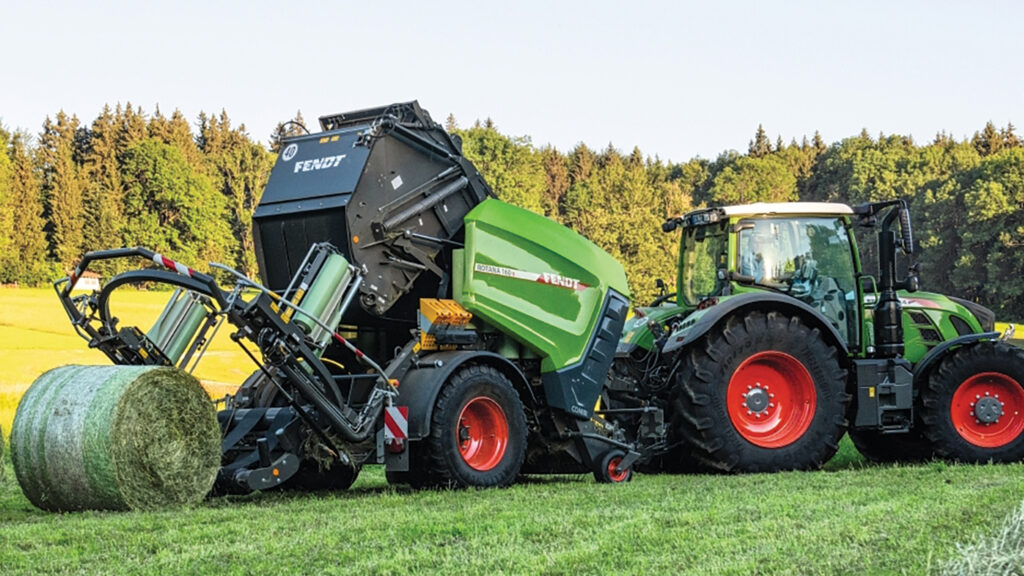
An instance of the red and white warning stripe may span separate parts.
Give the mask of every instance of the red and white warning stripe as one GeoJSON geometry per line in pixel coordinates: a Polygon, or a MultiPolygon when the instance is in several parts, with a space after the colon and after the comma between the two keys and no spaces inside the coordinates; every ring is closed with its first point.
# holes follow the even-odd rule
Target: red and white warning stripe
{"type": "Polygon", "coordinates": [[[398,440],[402,440],[408,438],[408,406],[390,406],[385,408],[384,418],[385,428],[385,441],[398,440]]]}
{"type": "Polygon", "coordinates": [[[475,271],[480,273],[500,276],[539,283],[579,291],[584,290],[590,286],[576,279],[551,273],[539,273],[523,271],[504,267],[477,263],[475,266],[475,271]]]}
{"type": "Polygon", "coordinates": [[[159,254],[154,254],[153,261],[157,264],[187,276],[192,277],[194,272],[191,268],[162,256],[159,254]]]}

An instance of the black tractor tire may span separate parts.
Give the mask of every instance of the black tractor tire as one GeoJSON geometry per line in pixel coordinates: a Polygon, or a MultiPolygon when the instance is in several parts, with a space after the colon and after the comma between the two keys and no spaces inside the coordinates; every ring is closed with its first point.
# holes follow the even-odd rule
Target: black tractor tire
{"type": "Polygon", "coordinates": [[[922,403],[921,418],[924,424],[923,434],[929,440],[936,455],[945,459],[971,463],[994,462],[1015,462],[1024,459],[1024,350],[1001,342],[980,342],[958,348],[947,354],[927,376],[921,393],[922,403]]]}
{"type": "Polygon", "coordinates": [[[623,483],[631,481],[633,472],[632,468],[616,472],[616,467],[626,456],[625,452],[619,449],[613,449],[605,453],[599,462],[597,467],[593,471],[595,479],[598,483],[623,483]]]}
{"type": "Polygon", "coordinates": [[[905,433],[884,434],[876,430],[858,430],[851,428],[848,432],[852,442],[861,455],[871,462],[882,463],[905,462],[922,462],[932,458],[934,453],[928,440],[921,433],[919,425],[905,433]]]}
{"type": "Polygon", "coordinates": [[[846,411],[851,397],[846,390],[847,375],[839,364],[836,347],[827,342],[819,329],[807,326],[800,318],[776,312],[754,312],[730,315],[682,353],[680,372],[673,393],[679,432],[697,458],[712,469],[728,472],[768,472],[819,468],[837,452],[839,441],[847,429],[846,411]]]}
{"type": "Polygon", "coordinates": [[[443,386],[436,399],[431,419],[430,434],[421,442],[423,450],[418,457],[426,461],[427,469],[423,484],[430,486],[453,488],[476,487],[501,487],[511,485],[518,475],[524,459],[527,440],[527,427],[524,409],[518,394],[507,377],[493,367],[482,365],[470,365],[457,370],[443,386]]]}

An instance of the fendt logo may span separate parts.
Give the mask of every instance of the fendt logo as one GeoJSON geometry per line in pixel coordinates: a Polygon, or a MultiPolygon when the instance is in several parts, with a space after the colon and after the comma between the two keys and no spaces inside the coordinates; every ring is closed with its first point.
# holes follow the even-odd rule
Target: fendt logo
{"type": "Polygon", "coordinates": [[[337,167],[346,156],[344,153],[340,155],[332,156],[302,161],[295,164],[294,173],[321,170],[337,167]]]}
{"type": "Polygon", "coordinates": [[[292,160],[295,156],[297,154],[298,148],[297,144],[292,143],[286,147],[282,154],[282,160],[286,162],[292,160]]]}
{"type": "Polygon", "coordinates": [[[486,274],[501,276],[569,289],[580,291],[587,289],[588,285],[576,279],[546,272],[540,273],[522,271],[504,267],[477,263],[475,266],[475,271],[486,274]]]}

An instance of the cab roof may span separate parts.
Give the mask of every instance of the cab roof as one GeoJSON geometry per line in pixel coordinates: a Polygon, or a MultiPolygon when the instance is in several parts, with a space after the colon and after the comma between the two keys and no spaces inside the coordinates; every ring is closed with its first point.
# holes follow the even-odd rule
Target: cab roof
{"type": "Polygon", "coordinates": [[[722,207],[721,209],[726,216],[782,215],[804,215],[808,214],[819,215],[836,215],[840,214],[853,215],[853,210],[849,205],[838,203],[814,202],[792,202],[788,203],[757,203],[722,207]]]}
{"type": "Polygon", "coordinates": [[[667,223],[662,229],[669,232],[677,224],[687,227],[701,226],[716,223],[734,216],[738,217],[757,216],[790,215],[851,215],[855,213],[849,205],[837,203],[813,202],[792,202],[788,203],[758,203],[721,207],[711,207],[692,211],[667,223]]]}

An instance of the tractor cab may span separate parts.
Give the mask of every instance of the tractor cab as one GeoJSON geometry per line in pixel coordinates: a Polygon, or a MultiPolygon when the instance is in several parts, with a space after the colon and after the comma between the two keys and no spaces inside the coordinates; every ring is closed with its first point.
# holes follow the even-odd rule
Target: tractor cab
{"type": "Polygon", "coordinates": [[[696,307],[709,298],[716,298],[755,291],[769,291],[793,297],[816,309],[835,329],[848,346],[859,344],[861,315],[858,300],[857,282],[859,263],[850,218],[854,211],[847,205],[826,203],[767,203],[700,210],[677,220],[683,228],[677,289],[680,304],[696,307]]]}

